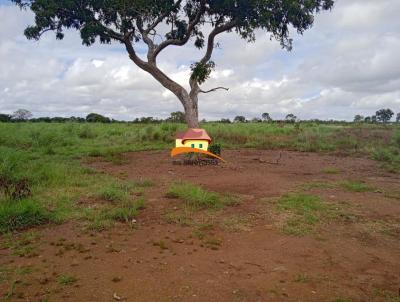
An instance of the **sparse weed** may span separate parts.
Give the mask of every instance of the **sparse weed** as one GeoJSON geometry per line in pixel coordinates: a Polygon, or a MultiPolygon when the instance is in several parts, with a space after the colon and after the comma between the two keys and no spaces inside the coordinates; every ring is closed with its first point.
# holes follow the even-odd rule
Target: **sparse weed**
{"type": "Polygon", "coordinates": [[[288,212],[292,215],[287,220],[283,228],[284,233],[291,235],[302,236],[311,232],[316,224],[320,221],[321,217],[330,218],[328,217],[333,216],[329,213],[333,210],[325,203],[324,203],[320,197],[312,195],[292,193],[283,196],[278,202],[278,210],[288,212]]]}
{"type": "Polygon", "coordinates": [[[250,229],[250,225],[249,220],[246,216],[234,215],[236,216],[231,216],[223,219],[221,223],[222,228],[228,231],[233,232],[240,232],[249,231],[250,229]]]}
{"type": "Polygon", "coordinates": [[[396,292],[380,288],[374,288],[373,291],[373,296],[377,297],[384,298],[385,302],[400,302],[400,297],[396,292]]]}
{"type": "Polygon", "coordinates": [[[7,248],[11,250],[13,255],[21,257],[26,257],[28,258],[38,256],[36,244],[39,238],[39,234],[35,232],[27,232],[18,236],[11,233],[7,233],[4,237],[4,241],[1,247],[7,248]]]}
{"type": "Polygon", "coordinates": [[[340,174],[341,171],[338,169],[334,167],[327,167],[323,169],[322,172],[328,174],[340,174]]]}
{"type": "Polygon", "coordinates": [[[75,277],[71,275],[62,275],[58,277],[58,282],[60,285],[64,285],[66,286],[71,285],[78,281],[79,280],[75,277]]]}
{"type": "Polygon", "coordinates": [[[114,222],[120,222],[132,224],[132,220],[137,216],[139,211],[145,208],[145,202],[144,198],[139,198],[135,200],[126,200],[117,204],[105,206],[99,209],[85,209],[83,216],[88,222],[86,228],[90,230],[101,231],[108,229],[113,226],[114,222]]]}
{"type": "Polygon", "coordinates": [[[310,277],[305,273],[300,273],[295,277],[294,281],[298,283],[306,283],[310,281],[310,277]]]}
{"type": "Polygon", "coordinates": [[[374,190],[375,189],[364,182],[358,181],[346,181],[341,183],[341,186],[348,191],[353,192],[369,192],[374,190]]]}
{"type": "Polygon", "coordinates": [[[222,196],[214,192],[211,192],[204,189],[202,187],[187,183],[176,183],[171,185],[166,195],[167,197],[172,198],[178,198],[183,200],[187,206],[189,206],[195,209],[213,209],[221,208],[226,205],[234,205],[239,201],[233,196],[222,196]]]}
{"type": "Polygon", "coordinates": [[[303,184],[302,187],[303,190],[320,189],[333,189],[337,187],[338,186],[334,183],[325,182],[319,181],[314,181],[316,182],[311,182],[303,184]]]}
{"type": "Polygon", "coordinates": [[[333,299],[332,302],[351,302],[354,301],[350,298],[340,297],[336,297],[338,298],[333,299]]]}

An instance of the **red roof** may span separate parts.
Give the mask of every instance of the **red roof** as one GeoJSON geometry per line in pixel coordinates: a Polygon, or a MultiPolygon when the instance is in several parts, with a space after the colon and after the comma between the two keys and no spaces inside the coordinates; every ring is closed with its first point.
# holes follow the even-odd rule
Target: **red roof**
{"type": "Polygon", "coordinates": [[[181,132],[177,132],[176,135],[176,139],[183,139],[183,137],[186,132],[187,131],[179,131],[181,132]]]}
{"type": "Polygon", "coordinates": [[[182,139],[182,143],[186,140],[206,140],[210,142],[211,142],[211,138],[210,137],[204,129],[199,129],[191,128],[183,132],[177,132],[176,137],[176,139],[182,139]]]}

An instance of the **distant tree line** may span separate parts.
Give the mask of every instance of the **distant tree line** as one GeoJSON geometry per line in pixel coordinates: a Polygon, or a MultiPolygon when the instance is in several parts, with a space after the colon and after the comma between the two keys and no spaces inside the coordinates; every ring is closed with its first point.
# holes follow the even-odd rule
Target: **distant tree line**
{"type": "MultiPolygon", "coordinates": [[[[377,111],[376,111],[375,115],[363,117],[365,116],[358,114],[354,117],[354,122],[359,123],[386,123],[390,122],[395,114],[391,109],[387,108],[388,109],[381,109],[377,111]]],[[[395,117],[395,119],[396,123],[400,123],[400,111],[395,117]]]]}
{"type": "MultiPolygon", "coordinates": [[[[69,117],[44,117],[34,118],[31,112],[25,109],[19,109],[12,114],[0,114],[0,122],[23,122],[27,121],[31,122],[60,123],[67,122],[90,123],[128,123],[127,121],[121,121],[110,118],[97,113],[91,113],[86,116],[86,118],[73,116],[69,117]]],[[[273,120],[269,113],[262,113],[259,119],[257,116],[249,120],[243,115],[238,115],[232,120],[225,118],[212,122],[227,123],[269,123],[274,122],[295,123],[300,121],[297,116],[291,113],[287,114],[283,120],[273,120]]],[[[382,123],[384,124],[390,122],[395,114],[391,109],[379,109],[374,115],[365,117],[359,114],[355,116],[353,122],[358,123],[382,123]]],[[[166,122],[177,123],[185,123],[185,113],[178,111],[171,113],[169,117],[165,119],[159,119],[152,117],[144,117],[136,118],[129,123],[136,123],[145,124],[166,122]]],[[[324,123],[348,123],[345,121],[312,119],[307,122],[324,123]]],[[[396,123],[400,123],[400,111],[395,117],[396,123]]],[[[204,118],[201,122],[207,122],[204,118]]]]}

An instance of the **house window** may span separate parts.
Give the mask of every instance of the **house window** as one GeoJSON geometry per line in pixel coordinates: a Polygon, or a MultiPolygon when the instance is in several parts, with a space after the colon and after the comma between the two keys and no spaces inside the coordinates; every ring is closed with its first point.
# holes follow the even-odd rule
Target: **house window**
{"type": "Polygon", "coordinates": [[[195,148],[195,144],[191,144],[191,147],[194,148],[195,148]]]}
{"type": "Polygon", "coordinates": [[[199,148],[203,148],[203,144],[199,144],[199,148]]]}

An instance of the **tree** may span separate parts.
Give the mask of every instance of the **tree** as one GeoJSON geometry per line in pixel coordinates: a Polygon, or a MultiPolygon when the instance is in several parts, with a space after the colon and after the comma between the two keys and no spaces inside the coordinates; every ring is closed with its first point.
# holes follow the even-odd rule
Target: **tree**
{"type": "Polygon", "coordinates": [[[242,123],[246,122],[246,118],[243,116],[237,116],[234,118],[234,122],[238,122],[242,123]]]}
{"type": "Polygon", "coordinates": [[[231,123],[230,119],[228,118],[229,119],[223,118],[218,122],[223,123],[231,123]]]}
{"type": "Polygon", "coordinates": [[[369,123],[370,123],[372,119],[370,119],[372,118],[368,116],[364,118],[364,122],[369,123]]]}
{"type": "Polygon", "coordinates": [[[365,118],[361,115],[357,115],[359,114],[355,115],[354,120],[355,123],[358,123],[363,121],[364,119],[365,118]]]}
{"type": "Polygon", "coordinates": [[[4,114],[0,114],[0,122],[10,122],[12,117],[10,116],[12,115],[4,114]]]}
{"type": "Polygon", "coordinates": [[[98,41],[102,43],[119,42],[125,47],[131,61],[152,76],[164,87],[174,93],[183,105],[186,121],[189,127],[198,128],[198,98],[200,93],[207,93],[226,88],[218,87],[205,91],[200,87],[209,77],[216,64],[211,60],[217,36],[225,32],[235,32],[242,38],[249,42],[255,41],[255,32],[261,30],[268,33],[279,42],[284,49],[291,50],[293,44],[289,34],[292,29],[301,34],[313,25],[314,15],[323,10],[330,10],[334,4],[334,0],[287,0],[283,1],[257,0],[248,1],[242,0],[115,0],[103,1],[97,0],[10,0],[22,8],[30,8],[35,15],[35,23],[25,29],[25,37],[38,40],[46,31],[54,31],[57,39],[64,39],[64,29],[69,28],[79,30],[83,44],[89,46],[98,41]],[[189,78],[190,90],[186,89],[166,75],[157,65],[157,57],[167,48],[186,45],[189,41],[200,49],[205,49],[203,56],[191,66],[191,74],[189,78]],[[136,50],[144,44],[147,48],[146,59],[139,57],[136,50]]]}
{"type": "Polygon", "coordinates": [[[271,118],[269,113],[263,113],[262,116],[262,120],[268,122],[272,121],[272,118],[271,118]]]}
{"type": "Polygon", "coordinates": [[[374,116],[371,116],[371,121],[372,123],[376,123],[377,122],[377,118],[376,115],[372,115],[374,116]]]}
{"type": "Polygon", "coordinates": [[[167,118],[167,121],[175,123],[184,123],[185,121],[185,114],[183,112],[177,111],[178,112],[173,112],[171,113],[169,118],[167,118]]]}
{"type": "Polygon", "coordinates": [[[33,116],[31,112],[25,109],[19,109],[13,113],[12,118],[13,120],[20,121],[24,121],[28,120],[33,116]]]}
{"type": "Polygon", "coordinates": [[[376,117],[377,121],[384,123],[386,123],[391,120],[392,116],[393,118],[394,112],[390,109],[380,109],[380,110],[376,112],[376,117]]]}
{"type": "Polygon", "coordinates": [[[285,119],[287,122],[291,122],[292,123],[296,122],[297,118],[298,117],[293,114],[289,114],[287,115],[286,115],[285,119]]]}
{"type": "Polygon", "coordinates": [[[263,121],[259,118],[255,117],[251,120],[251,122],[256,123],[262,122],[263,121]]]}
{"type": "Polygon", "coordinates": [[[112,121],[109,118],[99,114],[95,113],[91,113],[87,115],[86,120],[87,122],[96,123],[109,123],[112,121]]]}
{"type": "Polygon", "coordinates": [[[398,123],[400,123],[400,111],[398,114],[397,112],[396,121],[398,123]]]}

